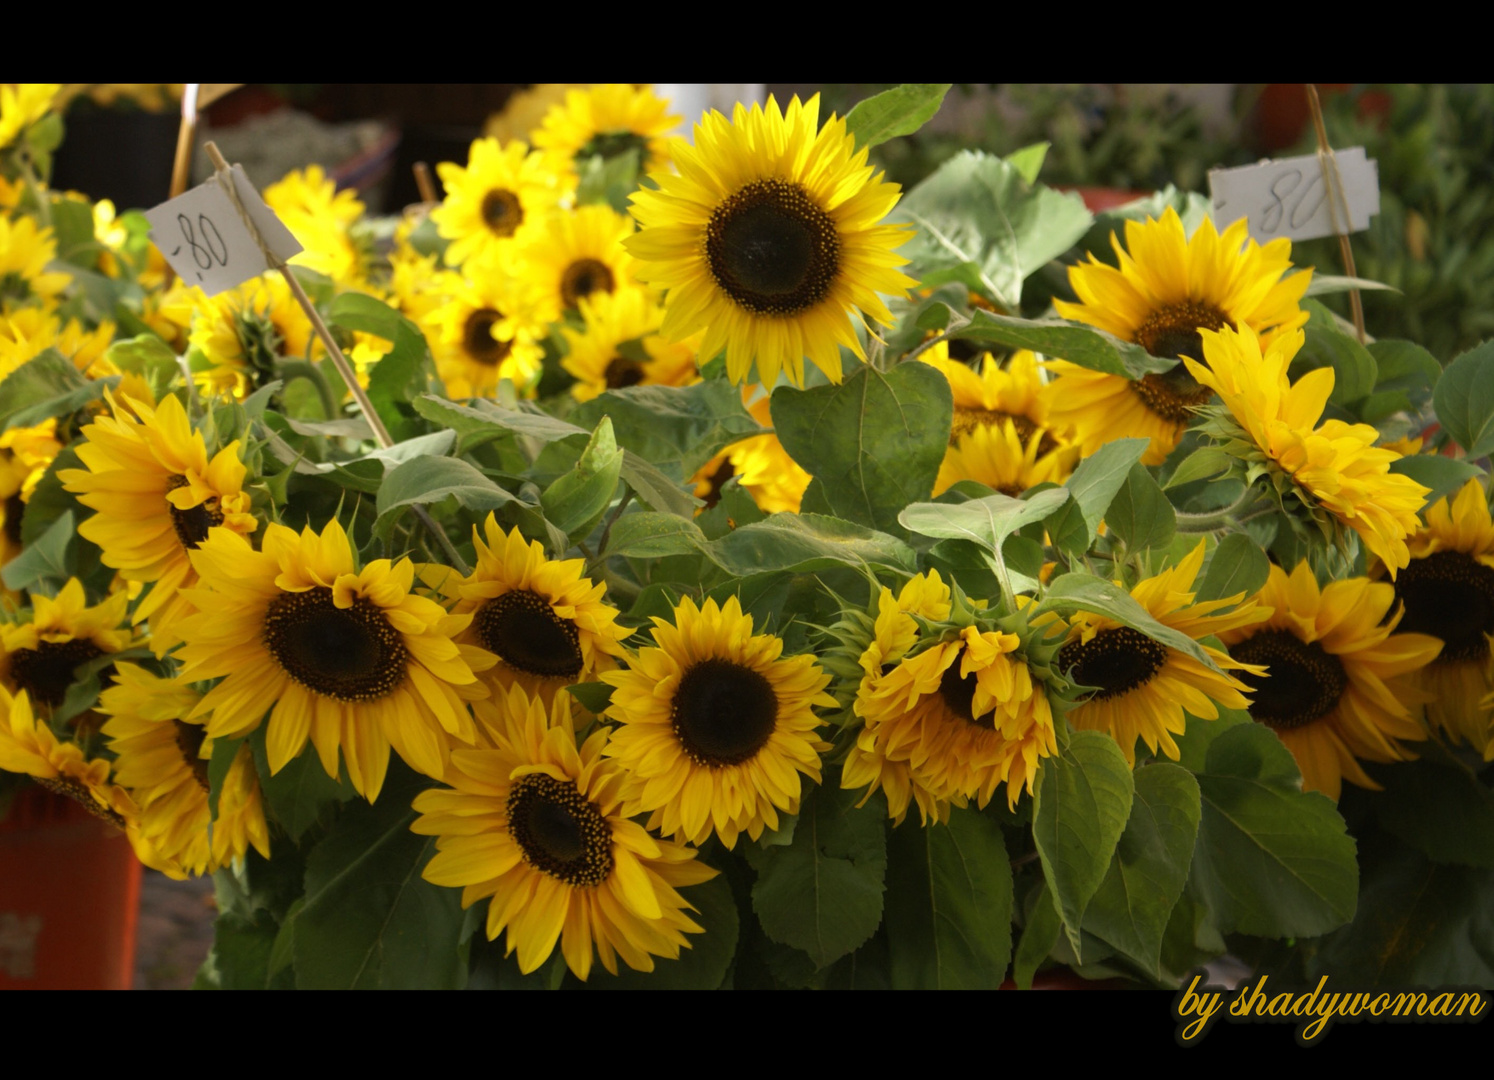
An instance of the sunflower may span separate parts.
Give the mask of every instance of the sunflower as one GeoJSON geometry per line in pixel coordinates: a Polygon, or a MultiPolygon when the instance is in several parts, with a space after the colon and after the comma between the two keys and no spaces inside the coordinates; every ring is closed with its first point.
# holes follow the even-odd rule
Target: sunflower
{"type": "Polygon", "coordinates": [[[1030,488],[1042,482],[1064,483],[1079,460],[1080,448],[1076,445],[1054,445],[1044,453],[1044,442],[1053,440],[1041,429],[1033,429],[1024,437],[1016,419],[1008,417],[996,423],[975,426],[947,451],[934,487],[934,495],[942,494],[958,481],[972,480],[1016,498],[1030,488]]]}
{"type": "Polygon", "coordinates": [[[247,743],[241,745],[222,782],[216,818],[210,813],[208,765],[214,749],[201,720],[187,720],[202,696],[180,680],[160,678],[135,665],[119,663],[113,685],[103,691],[98,710],[112,717],[101,728],[115,757],[115,780],[128,789],[139,808],[139,830],[165,858],[189,875],[210,873],[239,860],[252,845],[265,859],[270,857],[268,833],[252,753],[247,743]]]}
{"type": "Polygon", "coordinates": [[[450,274],[440,279],[451,291],[445,301],[427,312],[422,320],[432,333],[428,335],[438,372],[451,398],[493,397],[501,380],[510,380],[521,394],[532,394],[538,383],[543,355],[544,322],[535,313],[528,290],[514,278],[497,270],[468,280],[450,274]]]}
{"type": "Polygon", "coordinates": [[[279,272],[269,272],[209,299],[198,293],[189,339],[190,344],[202,353],[204,366],[194,371],[194,379],[201,388],[212,393],[229,393],[241,398],[278,376],[278,363],[281,358],[304,358],[321,345],[314,340],[314,329],[279,272]]]}
{"type": "Polygon", "coordinates": [[[137,810],[127,791],[111,781],[109,761],[101,758],[90,759],[77,744],[58,740],[48,725],[37,720],[26,691],[14,694],[0,684],[0,770],[30,776],[50,791],[73,798],[97,816],[125,830],[134,820],[137,810]]]}
{"type": "Polygon", "coordinates": [[[1407,677],[1428,695],[1425,715],[1430,724],[1456,742],[1469,744],[1489,759],[1494,759],[1494,731],[1486,698],[1494,688],[1490,636],[1494,634],[1494,526],[1481,480],[1470,479],[1451,501],[1445,497],[1428,509],[1426,525],[1409,539],[1410,562],[1394,581],[1396,600],[1405,606],[1396,633],[1423,633],[1444,642],[1435,660],[1407,677]]]}
{"type": "Polygon", "coordinates": [[[683,386],[699,381],[695,350],[690,343],[669,343],[656,334],[664,316],[661,308],[642,290],[629,289],[613,294],[598,292],[580,301],[579,309],[584,325],[580,332],[565,325],[561,328],[569,349],[561,365],[578,380],[570,389],[578,401],[590,400],[606,390],[639,385],[683,386]],[[642,360],[624,355],[620,347],[629,342],[638,342],[649,360],[642,360]]]}
{"type": "Polygon", "coordinates": [[[600,84],[589,88],[568,90],[562,103],[552,105],[533,134],[533,144],[544,152],[551,171],[571,178],[570,183],[574,187],[578,165],[597,155],[608,161],[635,149],[638,153],[640,173],[664,171],[670,165],[666,136],[682,122],[679,116],[669,113],[670,102],[655,95],[649,87],[636,88],[627,84],[600,84]]]}
{"type": "MultiPolygon", "coordinates": [[[[1126,248],[1111,235],[1120,268],[1109,267],[1091,255],[1089,262],[1069,268],[1070,283],[1081,303],[1054,302],[1062,316],[1091,325],[1141,346],[1157,358],[1202,360],[1200,331],[1248,327],[1266,337],[1300,328],[1309,317],[1298,305],[1311,279],[1311,270],[1283,277],[1291,267],[1289,239],[1274,240],[1264,247],[1247,238],[1247,222],[1241,218],[1220,235],[1207,218],[1189,239],[1176,212],[1170,207],[1159,221],[1125,222],[1126,248]]],[[[1144,464],[1159,465],[1174,448],[1197,407],[1206,403],[1211,395],[1181,366],[1135,380],[1088,370],[1060,360],[1050,365],[1060,376],[1046,392],[1053,422],[1072,427],[1087,456],[1112,439],[1135,436],[1152,439],[1144,464]]]]}
{"type": "Polygon", "coordinates": [[[565,685],[595,680],[600,672],[615,670],[630,630],[615,623],[620,611],[601,601],[606,587],[582,576],[583,560],[554,561],[546,558],[542,544],[525,540],[517,528],[505,534],[491,512],[485,523],[487,543],[473,530],[478,563],[471,574],[451,587],[460,598],[452,612],[469,623],[455,640],[480,647],[498,657],[498,663],[482,675],[496,690],[519,684],[535,698],[548,702],[565,685]]]}
{"type": "Polygon", "coordinates": [[[54,599],[32,593],[33,616],[29,622],[0,624],[0,683],[28,694],[30,700],[49,709],[61,705],[72,682],[74,669],[83,664],[138,644],[127,625],[128,594],[119,590],[98,605],[88,606],[81,581],[71,577],[54,599]]]}
{"type": "MultiPolygon", "coordinates": [[[[964,362],[950,358],[949,342],[940,342],[919,355],[918,359],[943,373],[952,388],[953,418],[949,441],[951,446],[978,427],[998,427],[1007,419],[1013,422],[1023,443],[1037,430],[1049,430],[1048,403],[1042,392],[1043,384],[1036,355],[1028,350],[1018,350],[1011,355],[1005,367],[989,354],[984,354],[980,374],[964,362]]],[[[1048,451],[1056,441],[1052,432],[1048,432],[1043,450],[1048,451]]]]}
{"type": "Polygon", "coordinates": [[[878,293],[901,295],[915,282],[895,268],[907,262],[893,251],[913,234],[906,226],[876,224],[895,206],[900,190],[867,165],[867,147],[857,151],[843,119],[833,117],[820,129],[817,95],[804,105],[795,97],[785,116],[771,96],[767,108],[737,106],[732,121],[713,111],[695,128],[695,147],[676,140],[674,148],[679,174],[654,174],[659,190],[640,190],[632,196],[633,213],[644,228],[625,244],[639,262],[638,277],[668,292],[663,335],[677,341],[705,329],[701,355],[710,359],[726,349],[728,373],[734,382],[744,382],[755,359],[760,381],[771,388],[782,369],[796,386],[803,386],[803,360],[806,355],[837,384],[841,378],[840,345],[864,359],[851,314],[856,310],[888,326],[892,317],[878,293]]]}
{"type": "Polygon", "coordinates": [[[414,769],[439,779],[443,774],[451,738],[470,745],[476,733],[464,701],[487,696],[472,670],[493,664],[492,656],[451,640],[471,619],[446,613],[439,603],[411,594],[415,566],[409,561],[374,560],[359,571],[346,533],[334,518],[319,535],[307,527],[300,533],[274,523],[267,527],[259,553],[239,533],[217,528],[191,555],[200,585],[184,592],[198,612],[181,622],[183,680],[220,679],[188,717],[206,716],[209,737],[238,737],[254,729],[270,712],[266,747],[272,775],[303,750],[309,736],[328,775],[337,778],[339,748],[354,788],[372,803],[383,785],[391,746],[414,769]]]}
{"type": "Polygon", "coordinates": [[[34,303],[44,305],[51,304],[73,279],[70,274],[59,272],[48,272],[45,267],[56,258],[56,239],[51,227],[38,229],[35,220],[26,216],[12,217],[0,213],[0,312],[9,313],[19,307],[34,303]]]}
{"type": "MultiPolygon", "coordinates": [[[[695,495],[706,501],[707,509],[719,501],[722,488],[733,476],[764,513],[798,512],[805,492],[812,479],[811,475],[789,456],[775,433],[770,431],[760,435],[748,437],[726,447],[697,471],[692,479],[695,495]]],[[[747,407],[749,413],[764,427],[771,427],[770,400],[765,393],[743,386],[743,402],[755,397],[747,407]]]]}
{"type": "Polygon", "coordinates": [[[1420,527],[1416,516],[1430,490],[1409,477],[1389,472],[1389,465],[1400,458],[1394,451],[1375,446],[1379,433],[1370,425],[1328,420],[1315,428],[1334,386],[1333,368],[1314,369],[1291,385],[1286,369],[1305,339],[1301,331],[1276,336],[1264,349],[1253,329],[1202,332],[1207,366],[1184,360],[1196,379],[1219,394],[1248,439],[1297,486],[1301,503],[1311,511],[1319,507],[1360,536],[1365,547],[1386,564],[1392,577],[1409,562],[1406,538],[1420,527]]]}
{"type": "Polygon", "coordinates": [[[500,112],[490,114],[484,124],[483,136],[503,142],[514,140],[532,141],[532,134],[553,106],[563,103],[566,94],[572,90],[585,90],[585,84],[533,84],[508,96],[500,112]]]}
{"type": "Polygon", "coordinates": [[[595,950],[607,970],[616,975],[618,955],[631,969],[653,971],[653,955],[675,958],[690,945],[683,934],[703,931],[685,912],[693,909],[676,889],[711,879],[717,871],[695,860],[695,850],[651,836],[622,812],[623,770],[603,757],[609,730],[600,726],[578,747],[568,694],[559,693],[550,709],[515,686],[491,702],[478,703],[486,747],[454,750],[446,781],[453,787],[422,792],[412,804],[422,815],[410,828],[417,834],[437,836],[437,851],[422,875],[436,885],[463,888],[463,907],[490,896],[486,927],[490,941],[507,928],[507,953],[518,951],[521,971],[531,973],[550,957],[558,940],[570,970],[583,981],[589,977],[595,950]]]}
{"type": "Polygon", "coordinates": [[[53,102],[61,88],[61,84],[5,84],[0,84],[0,149],[9,146],[29,127],[44,117],[51,110],[53,102]]]}
{"type": "Polygon", "coordinates": [[[642,289],[635,276],[634,261],[622,244],[634,231],[633,222],[605,205],[586,205],[570,211],[552,213],[532,231],[517,251],[517,271],[532,290],[541,322],[553,322],[565,312],[576,311],[582,298],[642,289]]]}
{"type": "Polygon", "coordinates": [[[109,396],[113,417],[103,416],[84,428],[76,453],[87,469],[62,470],[58,475],[67,490],[76,494],[80,503],[98,512],[78,525],[79,534],[101,547],[103,564],[117,569],[127,581],[156,584],[135,611],[134,622],[150,619],[154,647],[160,655],[175,642],[171,627],[191,609],[178,592],[197,580],[188,554],[206,540],[210,529],[218,526],[247,537],[258,527],[242,484],[248,471],[239,457],[237,440],[209,459],[201,433],[192,430],[180,401],[168,395],[156,410],[127,397],[119,401],[109,396]]]}
{"type": "Polygon", "coordinates": [[[1252,719],[1270,726],[1292,752],[1303,776],[1303,789],[1321,791],[1337,801],[1343,778],[1364,788],[1380,789],[1361,769],[1356,758],[1381,762],[1408,760],[1413,756],[1397,740],[1421,740],[1427,736],[1417,716],[1428,695],[1418,690],[1411,675],[1432,663],[1443,646],[1440,640],[1421,633],[1395,633],[1400,619],[1394,586],[1358,578],[1332,582],[1321,588],[1306,560],[1289,575],[1276,564],[1258,598],[1275,609],[1269,620],[1252,628],[1227,628],[1219,634],[1239,663],[1258,666],[1241,674],[1254,698],[1249,706],[1252,719]]]}
{"type": "Polygon", "coordinates": [[[500,143],[494,138],[474,140],[466,169],[452,162],[441,162],[436,168],[446,190],[446,198],[430,215],[441,236],[451,241],[444,255],[447,264],[459,267],[475,256],[485,261],[511,256],[520,237],[526,235],[559,206],[563,194],[554,171],[546,167],[540,154],[531,152],[523,142],[500,143]]]}
{"type": "MultiPolygon", "coordinates": [[[[1097,688],[1067,715],[1075,728],[1106,732],[1116,739],[1129,764],[1135,765],[1135,743],[1140,737],[1153,753],[1160,751],[1176,761],[1180,753],[1172,736],[1185,731],[1184,711],[1204,720],[1218,719],[1217,704],[1234,709],[1246,709],[1248,685],[1229,672],[1244,669],[1244,664],[1208,645],[1201,648],[1221,671],[1104,616],[1081,611],[1072,617],[1066,641],[1055,657],[1055,666],[1076,686],[1097,688]]],[[[1271,617],[1271,608],[1241,594],[1223,599],[1195,603],[1194,584],[1206,551],[1203,540],[1176,567],[1140,581],[1129,593],[1156,621],[1195,640],[1260,623],[1271,617]]]]}
{"type": "Polygon", "coordinates": [[[264,200],[290,230],[304,249],[289,262],[324,274],[340,284],[355,287],[366,280],[370,253],[361,248],[350,233],[351,227],[362,217],[365,208],[353,190],[338,191],[335,182],[327,176],[321,166],[313,164],[302,170],[294,170],[263,191],[264,200]]]}
{"type": "Polygon", "coordinates": [[[654,638],[659,646],[642,648],[627,670],[605,673],[600,678],[614,687],[608,714],[621,725],[606,750],[632,775],[627,814],[650,813],[649,827],[699,845],[714,831],[730,849],[742,832],[757,840],[765,828],[778,829],[778,811],[797,814],[801,793],[801,773],[820,781],[820,754],[831,748],[814,733],[820,722],[811,707],[837,704],[824,691],[830,680],[810,655],[783,658],[781,638],[752,633],[753,622],[734,595],[721,607],[711,598],[699,609],[687,596],[674,611],[674,624],[655,616],[654,638]]]}

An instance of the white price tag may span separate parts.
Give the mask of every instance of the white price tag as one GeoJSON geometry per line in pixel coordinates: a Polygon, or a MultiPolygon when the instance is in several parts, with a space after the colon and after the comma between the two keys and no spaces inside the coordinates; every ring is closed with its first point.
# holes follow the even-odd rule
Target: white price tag
{"type": "MultiPolygon", "coordinates": [[[[1249,236],[1261,243],[1283,237],[1299,241],[1332,235],[1334,231],[1328,201],[1328,190],[1318,156],[1313,154],[1229,169],[1212,170],[1209,174],[1214,219],[1222,229],[1242,217],[1248,218],[1249,236]]],[[[1362,146],[1334,152],[1349,211],[1348,232],[1363,231],[1380,208],[1377,162],[1367,158],[1362,146]]]]}
{"type": "MultiPolygon", "coordinates": [[[[272,268],[227,194],[216,177],[144,213],[151,225],[150,238],[184,282],[200,286],[207,296],[214,296],[272,268]]],[[[230,172],[239,200],[267,247],[283,262],[304,249],[259,195],[239,165],[234,165],[230,172]]]]}

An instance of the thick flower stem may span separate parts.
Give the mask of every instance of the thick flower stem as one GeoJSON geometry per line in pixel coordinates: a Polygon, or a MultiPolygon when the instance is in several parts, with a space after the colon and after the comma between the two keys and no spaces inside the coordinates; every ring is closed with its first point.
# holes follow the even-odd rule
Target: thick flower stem
{"type": "Polygon", "coordinates": [[[1232,504],[1214,511],[1199,513],[1175,512],[1178,532],[1193,534],[1218,532],[1240,524],[1264,508],[1258,501],[1258,493],[1248,490],[1232,504]]]}

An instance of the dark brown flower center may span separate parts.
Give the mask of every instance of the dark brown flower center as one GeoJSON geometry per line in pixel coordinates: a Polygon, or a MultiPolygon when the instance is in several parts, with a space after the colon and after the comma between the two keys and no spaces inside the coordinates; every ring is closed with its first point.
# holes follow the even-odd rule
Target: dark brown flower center
{"type": "Polygon", "coordinates": [[[1200,329],[1216,331],[1231,323],[1225,314],[1211,305],[1194,301],[1184,301],[1165,306],[1150,314],[1136,332],[1136,342],[1141,345],[1153,356],[1165,359],[1179,359],[1184,356],[1203,363],[1200,329]]]}
{"type": "Polygon", "coordinates": [[[606,881],[613,869],[611,828],[599,808],[578,791],[574,783],[539,774],[529,774],[515,781],[507,802],[510,832],[529,864],[574,887],[593,887],[606,881]]]}
{"type": "Polygon", "coordinates": [[[1438,637],[1445,644],[1435,663],[1443,664],[1486,660],[1489,656],[1488,634],[1494,633],[1494,571],[1465,552],[1441,551],[1413,560],[1401,571],[1395,584],[1396,597],[1404,604],[1404,613],[1396,633],[1416,632],[1438,637]]]}
{"type": "Polygon", "coordinates": [[[724,485],[734,476],[734,467],[729,458],[723,458],[719,468],[708,478],[709,490],[703,497],[706,509],[710,509],[719,503],[724,485]]]}
{"type": "Polygon", "coordinates": [[[19,648],[10,654],[11,678],[20,689],[27,691],[32,701],[55,707],[61,704],[74,680],[74,668],[103,655],[105,651],[88,638],[75,638],[64,642],[39,641],[36,648],[19,648]]]}
{"type": "Polygon", "coordinates": [[[710,659],[693,664],[682,676],[674,697],[672,717],[674,731],[687,755],[697,764],[714,768],[738,764],[753,758],[768,741],[776,726],[778,702],[769,680],[758,672],[725,659],[710,659]]]}
{"type": "Polygon", "coordinates": [[[331,588],[317,587],[305,591],[284,593],[269,603],[264,621],[263,644],[288,675],[309,690],[345,701],[372,701],[388,694],[405,680],[409,654],[402,635],[391,625],[381,609],[369,599],[358,596],[348,608],[337,608],[331,588]]]}
{"type": "MultiPolygon", "coordinates": [[[[981,427],[998,427],[1008,420],[1012,422],[1017,435],[1024,447],[1038,430],[1038,426],[1027,416],[1003,411],[961,406],[956,405],[953,411],[953,418],[949,445],[954,446],[960,438],[981,427]]],[[[1044,431],[1039,448],[1039,454],[1046,454],[1056,445],[1052,436],[1044,431]]]]}
{"type": "Polygon", "coordinates": [[[962,657],[958,657],[942,674],[939,690],[940,695],[951,712],[967,722],[983,728],[994,729],[995,710],[978,719],[974,714],[973,707],[974,695],[978,685],[975,675],[961,677],[962,657]]]}
{"type": "Polygon", "coordinates": [[[39,784],[53,793],[73,799],[95,816],[112,824],[122,830],[126,827],[126,820],[111,808],[102,805],[94,798],[89,786],[71,777],[60,776],[45,778],[35,778],[39,784]]]}
{"type": "Polygon", "coordinates": [[[637,361],[619,357],[610,360],[604,371],[606,386],[610,389],[624,388],[640,384],[645,376],[644,365],[637,361]]]}
{"type": "Polygon", "coordinates": [[[1329,714],[1338,704],[1348,685],[1348,679],[1339,657],[1327,653],[1318,642],[1304,642],[1287,630],[1266,630],[1231,647],[1230,655],[1239,662],[1267,666],[1267,675],[1259,676],[1241,671],[1238,677],[1250,687],[1252,702],[1249,711],[1253,719],[1281,730],[1301,728],[1329,714]]]}
{"type": "Polygon", "coordinates": [[[201,758],[199,753],[206,736],[206,729],[204,725],[188,723],[178,719],[173,721],[175,728],[175,741],[196,781],[204,792],[209,791],[208,761],[201,758]]]}
{"type": "Polygon", "coordinates": [[[613,293],[616,284],[612,271],[605,263],[593,258],[583,258],[570,263],[563,272],[560,286],[563,305],[568,308],[576,308],[580,300],[596,292],[613,293]]]}
{"type": "Polygon", "coordinates": [[[523,222],[524,214],[519,198],[515,193],[504,189],[492,189],[486,193],[483,199],[480,212],[485,225],[496,237],[505,238],[512,236],[523,222]]]}
{"type": "Polygon", "coordinates": [[[789,317],[810,309],[826,298],[836,278],[840,260],[839,236],[834,221],[798,184],[772,179],[750,183],[717,205],[707,226],[706,253],[711,272],[719,287],[739,305],[754,314],[789,317]]]}
{"type": "Polygon", "coordinates": [[[581,674],[584,662],[578,629],[573,623],[558,616],[548,600],[529,590],[513,590],[490,600],[478,611],[474,624],[482,645],[512,668],[538,677],[574,680],[581,674]]]}
{"type": "Polygon", "coordinates": [[[464,326],[463,337],[463,349],[473,361],[496,368],[511,352],[511,342],[497,340],[492,333],[492,328],[504,319],[503,314],[492,308],[483,308],[470,313],[464,326]]]}
{"type": "Polygon", "coordinates": [[[1179,365],[1165,373],[1148,373],[1142,379],[1129,382],[1130,387],[1142,400],[1149,410],[1172,423],[1185,424],[1192,422],[1195,409],[1208,401],[1214,391],[1196,382],[1183,365],[1179,365]]]}
{"type": "Polygon", "coordinates": [[[1128,626],[1101,631],[1087,642],[1076,640],[1065,645],[1058,653],[1058,666],[1075,685],[1097,687],[1093,700],[1103,700],[1124,694],[1148,683],[1165,666],[1168,648],[1128,626]]]}
{"type": "Polygon", "coordinates": [[[25,505],[18,492],[9,496],[5,501],[5,522],[4,526],[6,538],[14,545],[19,547],[22,543],[22,521],[25,505]]]}
{"type": "MultiPolygon", "coordinates": [[[[168,501],[169,513],[176,533],[182,546],[189,550],[198,548],[207,538],[210,528],[223,525],[224,518],[218,496],[212,496],[203,502],[185,510],[179,509],[168,501]]],[[[167,493],[190,485],[189,481],[182,475],[174,475],[168,478],[167,493]]]]}

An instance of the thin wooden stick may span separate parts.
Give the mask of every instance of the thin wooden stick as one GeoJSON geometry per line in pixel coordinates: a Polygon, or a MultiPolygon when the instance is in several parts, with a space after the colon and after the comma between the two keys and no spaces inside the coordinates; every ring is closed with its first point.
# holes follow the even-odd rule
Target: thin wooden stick
{"type": "Polygon", "coordinates": [[[416,184],[423,202],[429,204],[439,203],[440,199],[437,193],[428,164],[423,161],[415,162],[413,168],[416,184]]]}
{"type": "MultiPolygon", "coordinates": [[[[1341,255],[1347,275],[1351,278],[1358,278],[1348,233],[1352,223],[1339,169],[1327,137],[1320,100],[1315,84],[1304,84],[1316,134],[1320,164],[1327,193],[1331,224],[1339,240],[1341,255]],[[1341,206],[1342,220],[1339,212],[1341,206]]],[[[1361,297],[1358,290],[1351,288],[1349,294],[1354,325],[1360,345],[1365,343],[1366,335],[1361,297]]]]}
{"type": "MultiPolygon", "coordinates": [[[[346,385],[355,398],[381,447],[386,449],[393,445],[392,437],[358,379],[354,370],[294,274],[282,260],[275,256],[270,260],[282,275],[296,300],[310,320],[314,330],[346,385]]],[[[413,510],[441,544],[444,553],[464,577],[472,571],[457,552],[449,537],[433,520],[423,506],[415,505],[413,510]]],[[[212,141],[205,143],[205,149],[219,174],[224,176],[227,184],[233,183],[229,164],[212,141]]],[[[245,223],[253,231],[253,224],[246,216],[245,223]]],[[[267,246],[262,245],[263,249],[272,255],[267,246]]]]}

